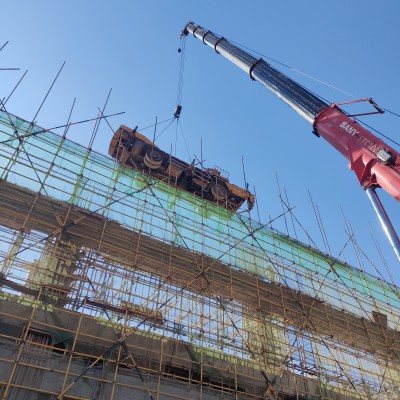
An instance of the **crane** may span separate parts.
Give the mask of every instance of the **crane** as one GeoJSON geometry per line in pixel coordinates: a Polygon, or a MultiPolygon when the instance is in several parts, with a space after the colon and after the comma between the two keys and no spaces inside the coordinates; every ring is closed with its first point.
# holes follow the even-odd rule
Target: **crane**
{"type": "Polygon", "coordinates": [[[352,102],[366,101],[374,107],[376,111],[363,114],[350,115],[338,106],[349,103],[335,103],[329,104],[272,66],[261,58],[257,58],[222,37],[190,21],[185,26],[182,32],[182,36],[192,35],[232,62],[247,73],[251,79],[259,82],[286,103],[308,122],[312,125],[314,135],[322,137],[339,152],[348,159],[350,169],[354,171],[362,187],[366,192],[376,212],[384,230],[400,262],[400,242],[395,230],[376,191],[377,188],[382,188],[399,202],[400,200],[400,153],[359,124],[355,117],[361,115],[385,112],[370,98],[356,100],[352,102]]]}

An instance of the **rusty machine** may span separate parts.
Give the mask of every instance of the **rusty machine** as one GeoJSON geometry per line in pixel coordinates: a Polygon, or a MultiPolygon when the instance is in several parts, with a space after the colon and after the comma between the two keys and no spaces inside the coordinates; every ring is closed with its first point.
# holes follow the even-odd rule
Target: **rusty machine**
{"type": "Polygon", "coordinates": [[[194,160],[189,164],[165,152],[156,146],[153,142],[137,131],[122,125],[115,133],[111,141],[109,148],[109,154],[119,162],[123,166],[127,168],[135,169],[157,179],[191,193],[234,212],[238,210],[246,200],[248,209],[251,210],[255,201],[255,197],[247,188],[243,189],[229,182],[228,178],[217,168],[210,168],[202,169],[197,167],[194,160]]]}

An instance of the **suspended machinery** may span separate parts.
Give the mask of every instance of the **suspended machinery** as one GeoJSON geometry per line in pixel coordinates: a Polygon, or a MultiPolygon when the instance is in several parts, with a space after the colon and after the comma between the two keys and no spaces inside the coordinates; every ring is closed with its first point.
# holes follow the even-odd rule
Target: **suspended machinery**
{"type": "Polygon", "coordinates": [[[159,148],[151,141],[137,131],[122,125],[115,133],[111,141],[109,148],[109,154],[119,162],[122,166],[140,171],[147,175],[163,181],[168,184],[179,188],[189,192],[199,197],[226,208],[231,211],[236,212],[246,200],[249,211],[253,207],[255,200],[255,196],[246,189],[243,189],[229,182],[228,178],[224,176],[221,170],[217,168],[212,168],[202,169],[195,166],[195,159],[189,164],[165,152],[159,148]]]}

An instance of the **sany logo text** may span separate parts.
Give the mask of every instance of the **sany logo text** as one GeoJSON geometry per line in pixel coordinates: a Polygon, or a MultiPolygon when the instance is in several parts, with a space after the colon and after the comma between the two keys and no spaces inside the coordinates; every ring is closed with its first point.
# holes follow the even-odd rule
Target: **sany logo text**
{"type": "Polygon", "coordinates": [[[344,121],[339,126],[340,128],[344,130],[349,134],[354,137],[365,147],[375,154],[379,151],[379,146],[377,145],[372,141],[367,138],[363,137],[357,129],[353,127],[348,123],[344,121]]]}

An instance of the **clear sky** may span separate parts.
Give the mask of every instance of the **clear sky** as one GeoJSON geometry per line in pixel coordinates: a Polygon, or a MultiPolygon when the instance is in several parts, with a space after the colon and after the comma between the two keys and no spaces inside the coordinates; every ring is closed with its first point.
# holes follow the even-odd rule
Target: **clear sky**
{"type": "MultiPolygon", "coordinates": [[[[106,109],[107,113],[126,112],[109,121],[115,130],[120,124],[145,127],[172,117],[176,100],[180,64],[179,35],[186,22],[191,20],[223,36],[359,97],[371,97],[381,106],[400,114],[399,77],[400,0],[338,0],[334,2],[282,0],[226,1],[119,1],[85,0],[53,1],[3,0],[0,4],[0,46],[9,41],[0,53],[0,68],[19,67],[21,71],[0,71],[0,97],[7,97],[24,72],[28,73],[7,104],[7,111],[31,121],[62,64],[66,64],[36,120],[39,125],[47,128],[65,123],[75,96],[76,102],[72,121],[96,117],[112,87],[112,92],[106,109]]],[[[344,158],[325,142],[311,133],[311,126],[282,102],[236,67],[191,36],[186,41],[181,124],[173,123],[155,143],[165,150],[176,147],[176,155],[188,161],[201,154],[201,141],[206,166],[216,165],[230,172],[230,181],[243,186],[242,155],[249,188],[256,188],[260,218],[264,222],[282,213],[276,176],[278,176],[282,193],[286,191],[295,216],[320,248],[325,250],[308,192],[322,217],[332,256],[343,255],[352,264],[389,279],[385,266],[370,236],[371,227],[379,241],[384,257],[396,283],[400,284],[399,264],[385,238],[370,203],[344,158]],[[350,222],[358,244],[368,258],[357,259],[342,213],[350,222]]],[[[349,96],[288,69],[274,65],[331,102],[352,100],[349,96]]],[[[387,113],[382,116],[365,116],[364,121],[395,140],[400,141],[400,118],[387,113]]],[[[102,122],[93,146],[96,151],[106,154],[112,132],[106,123],[102,122]]],[[[84,145],[88,144],[93,127],[92,123],[69,129],[69,138],[84,145]]],[[[395,228],[400,232],[400,204],[380,191],[395,228]]],[[[273,226],[306,242],[301,227],[288,217],[287,228],[283,217],[273,226]]],[[[152,137],[153,127],[142,132],[152,137]]],[[[251,217],[258,219],[256,208],[251,217]]],[[[159,125],[159,134],[166,125],[159,125]]]]}

